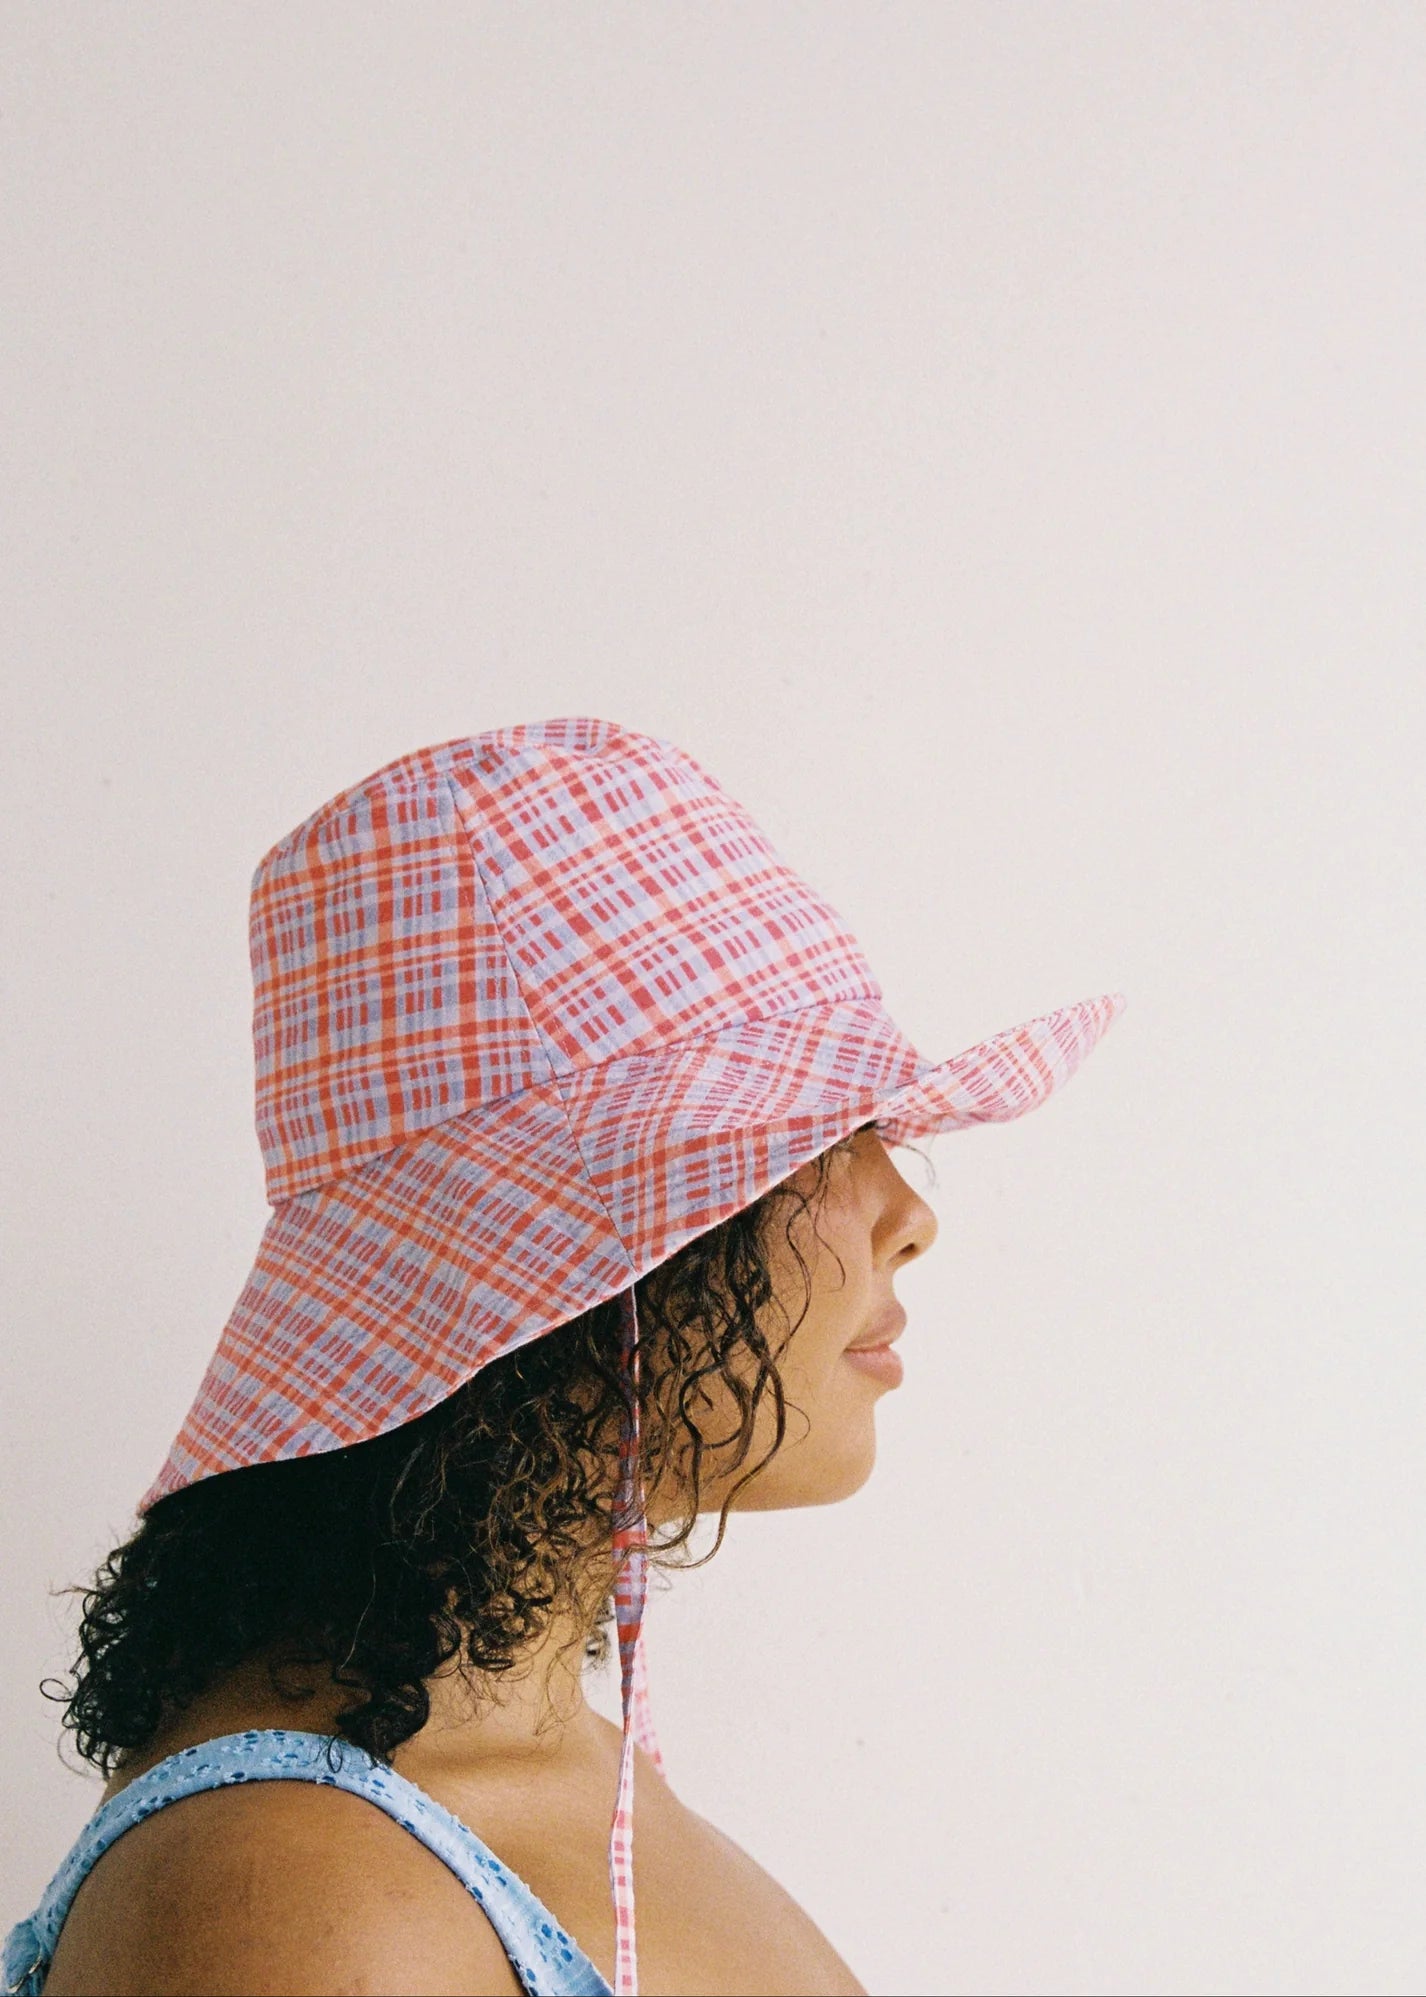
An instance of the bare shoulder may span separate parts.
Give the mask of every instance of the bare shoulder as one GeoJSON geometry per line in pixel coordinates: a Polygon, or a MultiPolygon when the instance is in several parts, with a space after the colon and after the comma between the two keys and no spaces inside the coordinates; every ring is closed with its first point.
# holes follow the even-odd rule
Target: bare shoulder
{"type": "Polygon", "coordinates": [[[266,1781],[211,1790],[171,1803],[127,1831],[99,1860],[81,1885],[60,1936],[46,1984],[46,1997],[124,1997],[124,1993],[201,1997],[206,1993],[374,1993],[519,1997],[522,1988],[492,1925],[457,1877],[415,1837],[369,1801],[330,1786],[297,1781],[266,1781]]]}
{"type": "Polygon", "coordinates": [[[717,1856],[717,1865],[708,1867],[705,1876],[726,1906],[721,1909],[726,1933],[742,1933],[755,1943],[765,1979],[759,1988],[807,1993],[807,1997],[866,1997],[865,1988],[808,1913],[778,1881],[727,1834],[696,1813],[688,1811],[700,1837],[717,1856]]]}

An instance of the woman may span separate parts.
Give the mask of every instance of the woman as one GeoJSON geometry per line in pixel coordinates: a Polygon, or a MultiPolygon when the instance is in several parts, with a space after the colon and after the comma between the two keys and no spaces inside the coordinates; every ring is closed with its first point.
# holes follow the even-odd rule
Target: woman
{"type": "Polygon", "coordinates": [[[109,1787],[36,1912],[7,1938],[6,1984],[32,1992],[861,1992],[856,1976],[787,1893],[668,1786],[647,1707],[641,1639],[645,1564],[681,1565],[698,1516],[732,1510],[829,1503],[860,1489],[873,1467],[875,1401],[897,1379],[895,1272],[934,1241],[935,1217],[892,1165],[888,1145],[1033,1108],[1066,1079],[1124,1005],[1119,994],[1048,1015],[935,1065],[891,1021],[856,939],[703,768],[676,746],[587,716],[521,725],[411,753],[333,799],[269,852],[254,877],[252,926],[259,1127],[274,1210],[251,1275],[132,1536],[86,1596],[77,1684],[64,1716],[109,1787]],[[580,1667],[608,1655],[610,1618],[619,1626],[623,1730],[584,1703],[580,1667]]]}

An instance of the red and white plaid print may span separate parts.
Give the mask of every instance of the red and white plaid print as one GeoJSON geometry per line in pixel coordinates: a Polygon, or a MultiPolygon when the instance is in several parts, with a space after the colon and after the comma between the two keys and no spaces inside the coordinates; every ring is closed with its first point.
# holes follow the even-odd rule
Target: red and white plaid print
{"type": "MultiPolygon", "coordinates": [[[[833,907],[781,859],[749,814],[676,744],[588,716],[515,725],[410,752],[332,798],[267,852],[253,875],[250,914],[257,1127],[272,1210],[253,1265],[168,1455],[137,1509],[228,1468],[323,1451],[374,1437],[427,1411],[490,1361],[610,1298],[873,1117],[889,1146],[1027,1113],[1065,1083],[1125,1005],[1122,993],[1093,998],[1032,1019],[939,1063],[924,1058],[897,1026],[858,944],[833,907]]],[[[634,1991],[631,1727],[659,1766],[643,1674],[644,1537],[641,1500],[619,1543],[618,1609],[625,1736],[610,1855],[618,1925],[619,1992],[634,1991]]]]}
{"type": "Polygon", "coordinates": [[[609,1853],[610,1878],[616,1921],[616,1960],[615,1997],[634,1997],[638,1990],[633,1862],[634,1741],[651,1756],[662,1775],[666,1773],[657,1741],[648,1694],[643,1622],[646,1575],[646,1523],[640,1461],[638,1305],[632,1286],[620,1295],[624,1358],[630,1398],[621,1444],[621,1467],[613,1544],[617,1564],[615,1591],[621,1682],[623,1736],[609,1853]]]}

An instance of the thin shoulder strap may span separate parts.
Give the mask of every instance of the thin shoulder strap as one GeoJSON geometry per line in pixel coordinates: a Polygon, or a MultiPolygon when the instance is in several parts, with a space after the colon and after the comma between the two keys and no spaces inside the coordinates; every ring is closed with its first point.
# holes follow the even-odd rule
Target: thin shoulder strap
{"type": "Polygon", "coordinates": [[[259,1780],[307,1780],[366,1797],[414,1835],[458,1876],[490,1919],[525,1990],[581,1997],[612,1997],[611,1988],[597,1968],[519,1877],[506,1868],[462,1821],[415,1784],[352,1743],[331,1735],[281,1729],[262,1729],[227,1735],[176,1752],[135,1778],[92,1815],[53,1878],[34,1915],[11,1930],[4,1956],[5,1988],[10,1992],[38,1993],[70,1906],[92,1864],[128,1829],[171,1802],[208,1789],[259,1780]]]}

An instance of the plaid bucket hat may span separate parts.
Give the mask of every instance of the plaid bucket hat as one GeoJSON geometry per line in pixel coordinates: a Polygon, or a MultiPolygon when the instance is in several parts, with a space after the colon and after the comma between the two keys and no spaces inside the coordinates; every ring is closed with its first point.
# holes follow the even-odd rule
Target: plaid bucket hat
{"type": "Polygon", "coordinates": [[[251,880],[250,921],[257,1125],[271,1211],[253,1265],[168,1455],[137,1511],[192,1483],[231,1469],[354,1445],[422,1415],[488,1363],[608,1299],[619,1298],[627,1389],[614,1530],[623,1741],[609,1847],[618,1997],[637,1991],[632,1848],[634,1740],[664,1769],[649,1706],[643,1639],[646,1537],[639,1463],[637,1281],[872,1118],[888,1146],[1028,1113],[1066,1082],[1126,1004],[1122,993],[1085,1000],[1021,1024],[939,1063],[922,1056],[896,1025],[861,949],[831,905],[783,861],[753,819],[697,760],[672,742],[582,715],[523,723],[411,751],[326,802],[264,855],[251,880]]]}

